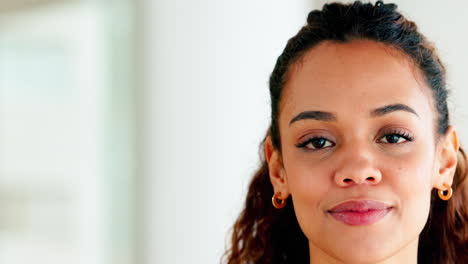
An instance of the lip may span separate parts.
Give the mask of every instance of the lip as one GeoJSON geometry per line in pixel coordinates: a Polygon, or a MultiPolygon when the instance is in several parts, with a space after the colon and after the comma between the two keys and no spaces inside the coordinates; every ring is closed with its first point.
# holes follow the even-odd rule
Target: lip
{"type": "Polygon", "coordinates": [[[352,200],[340,204],[327,211],[327,212],[337,220],[346,224],[351,225],[369,225],[374,223],[380,220],[386,216],[393,208],[391,205],[384,203],[372,200],[352,200]]]}

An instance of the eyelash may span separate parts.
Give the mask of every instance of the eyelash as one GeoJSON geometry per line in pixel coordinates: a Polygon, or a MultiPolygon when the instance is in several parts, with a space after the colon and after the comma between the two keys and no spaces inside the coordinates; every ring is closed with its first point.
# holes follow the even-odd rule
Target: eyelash
{"type": "MultiPolygon", "coordinates": [[[[380,140],[388,136],[396,135],[397,136],[401,138],[404,138],[406,141],[402,143],[390,143],[388,142],[383,144],[390,144],[395,145],[402,144],[406,142],[412,142],[415,138],[409,134],[410,133],[403,131],[395,130],[393,131],[387,132],[382,136],[378,139],[380,140]]],[[[297,148],[303,148],[309,151],[317,151],[325,149],[326,148],[320,148],[316,149],[306,148],[306,147],[309,143],[313,143],[314,140],[323,139],[328,140],[326,141],[332,142],[332,146],[336,146],[334,145],[336,144],[329,140],[325,137],[319,136],[315,136],[317,137],[312,137],[305,140],[304,141],[297,144],[296,145],[297,148]]]]}

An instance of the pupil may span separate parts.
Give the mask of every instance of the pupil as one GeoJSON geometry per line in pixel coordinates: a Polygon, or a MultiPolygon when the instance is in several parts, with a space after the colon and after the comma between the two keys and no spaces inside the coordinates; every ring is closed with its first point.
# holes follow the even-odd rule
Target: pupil
{"type": "Polygon", "coordinates": [[[397,143],[399,139],[399,136],[397,135],[388,135],[386,138],[389,143],[397,143]]]}
{"type": "Polygon", "coordinates": [[[314,139],[312,142],[313,146],[316,148],[322,148],[325,144],[326,140],[324,138],[320,138],[318,139],[314,139]]]}

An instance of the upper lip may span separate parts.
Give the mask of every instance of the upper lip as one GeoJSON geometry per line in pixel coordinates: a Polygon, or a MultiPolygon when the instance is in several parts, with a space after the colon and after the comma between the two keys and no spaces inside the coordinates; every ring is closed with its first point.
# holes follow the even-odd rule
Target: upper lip
{"type": "Polygon", "coordinates": [[[353,211],[351,212],[363,212],[373,210],[384,210],[390,208],[392,208],[392,206],[386,203],[381,202],[373,200],[350,200],[352,201],[347,201],[339,204],[328,211],[329,212],[336,213],[353,211]]]}

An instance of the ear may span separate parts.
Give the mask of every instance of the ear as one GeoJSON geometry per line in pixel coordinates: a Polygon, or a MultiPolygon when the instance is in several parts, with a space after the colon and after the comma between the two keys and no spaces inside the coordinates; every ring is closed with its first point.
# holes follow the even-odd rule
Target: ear
{"type": "Polygon", "coordinates": [[[270,180],[272,184],[274,189],[274,193],[281,192],[280,199],[286,199],[290,194],[287,180],[287,176],[285,171],[279,150],[274,148],[271,139],[271,135],[266,137],[264,147],[265,157],[268,164],[270,180]]]}
{"type": "Polygon", "coordinates": [[[457,156],[459,148],[459,142],[458,137],[456,131],[453,126],[449,126],[446,133],[442,136],[438,144],[437,158],[436,163],[437,166],[435,171],[436,175],[435,175],[433,183],[433,187],[434,187],[440,190],[445,190],[446,188],[442,185],[445,183],[452,185],[457,165],[457,156]]]}

